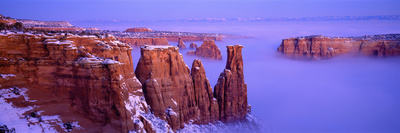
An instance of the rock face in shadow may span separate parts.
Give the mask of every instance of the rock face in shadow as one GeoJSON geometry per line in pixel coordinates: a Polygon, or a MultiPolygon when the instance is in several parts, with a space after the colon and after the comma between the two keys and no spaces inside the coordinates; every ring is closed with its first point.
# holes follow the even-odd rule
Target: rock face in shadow
{"type": "Polygon", "coordinates": [[[143,91],[147,102],[156,116],[167,121],[174,131],[183,127],[183,124],[192,121],[197,124],[206,124],[218,121],[231,122],[238,120],[244,119],[246,114],[251,110],[247,103],[247,88],[243,78],[243,63],[241,53],[242,46],[236,46],[228,46],[228,59],[226,68],[224,73],[222,73],[216,88],[217,92],[213,92],[209,82],[206,77],[203,65],[200,60],[194,60],[191,71],[185,63],[177,47],[171,46],[145,46],[141,47],[141,56],[135,72],[139,80],[143,85],[143,91]]]}
{"type": "Polygon", "coordinates": [[[226,66],[224,70],[221,74],[215,87],[214,97],[218,100],[220,117],[221,121],[226,122],[232,122],[236,120],[244,119],[246,114],[251,111],[247,101],[247,86],[244,82],[243,66],[242,51],[243,46],[239,45],[233,46],[227,46],[227,50],[228,54],[226,66]]]}
{"type": "Polygon", "coordinates": [[[194,55],[198,56],[215,60],[222,60],[222,57],[220,49],[216,46],[214,41],[210,40],[208,41],[204,41],[202,45],[200,47],[196,48],[196,51],[191,51],[187,52],[187,55],[194,55]]]}
{"type": "Polygon", "coordinates": [[[190,45],[190,49],[196,49],[198,47],[196,43],[192,42],[190,45]]]}
{"type": "Polygon", "coordinates": [[[88,132],[112,132],[145,131],[145,128],[139,118],[140,114],[147,112],[147,105],[144,99],[140,83],[134,74],[131,53],[132,48],[125,44],[109,38],[104,40],[93,36],[57,35],[51,36],[16,33],[9,34],[0,34],[0,73],[5,74],[14,74],[16,78],[8,79],[0,78],[1,89],[14,86],[28,88],[29,98],[37,101],[21,104],[21,107],[26,106],[41,105],[36,109],[45,111],[42,114],[53,115],[59,115],[63,121],[78,121],[83,128],[87,129],[88,132]]]}
{"type": "Polygon", "coordinates": [[[177,47],[181,49],[186,49],[186,47],[184,43],[182,38],[179,38],[177,47]]]}
{"type": "Polygon", "coordinates": [[[166,46],[170,45],[167,40],[166,38],[138,38],[122,37],[117,37],[117,39],[124,43],[126,43],[133,47],[140,47],[146,45],[165,46],[163,45],[167,45],[166,46]]]}
{"type": "Polygon", "coordinates": [[[337,55],[349,53],[356,54],[371,56],[375,56],[382,57],[400,55],[400,34],[388,34],[386,35],[363,36],[361,37],[350,37],[346,38],[340,37],[332,38],[321,36],[312,36],[302,37],[283,39],[281,44],[278,49],[278,52],[282,53],[286,56],[292,58],[317,59],[331,58],[337,55]]]}

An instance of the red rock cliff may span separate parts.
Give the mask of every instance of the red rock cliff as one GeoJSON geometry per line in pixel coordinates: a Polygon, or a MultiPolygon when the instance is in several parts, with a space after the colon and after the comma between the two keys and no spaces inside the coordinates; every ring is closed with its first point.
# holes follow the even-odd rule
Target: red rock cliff
{"type": "Polygon", "coordinates": [[[282,53],[288,57],[297,58],[307,58],[312,59],[329,58],[341,54],[349,53],[353,53],[371,56],[376,56],[383,57],[396,55],[400,55],[400,40],[397,34],[392,35],[379,35],[367,37],[343,38],[332,38],[320,36],[313,36],[293,38],[283,39],[281,44],[278,49],[278,52],[282,53]]]}
{"type": "Polygon", "coordinates": [[[224,70],[221,74],[215,87],[214,97],[218,100],[220,117],[221,121],[226,122],[232,122],[236,120],[244,119],[246,114],[250,111],[250,107],[247,101],[247,86],[244,82],[243,66],[242,51],[243,46],[239,45],[233,46],[227,46],[227,50],[228,54],[226,66],[224,70]]]}
{"type": "Polygon", "coordinates": [[[163,45],[169,45],[169,44],[166,38],[130,38],[126,37],[122,38],[123,37],[118,37],[116,38],[122,42],[126,43],[133,47],[140,47],[146,45],[154,45],[158,46],[163,45]]]}
{"type": "Polygon", "coordinates": [[[144,131],[149,128],[143,126],[143,123],[149,123],[145,120],[140,121],[140,112],[145,113],[147,109],[147,105],[144,100],[140,82],[136,78],[133,70],[131,54],[131,48],[125,44],[114,40],[105,41],[93,36],[56,35],[52,36],[25,34],[13,33],[0,36],[0,73],[5,74],[13,74],[17,77],[9,79],[0,79],[1,89],[14,86],[28,88],[29,98],[37,101],[33,102],[13,101],[22,107],[27,106],[39,105],[37,110],[44,110],[43,114],[50,115],[60,115],[63,121],[79,121],[86,132],[113,132],[144,131]]]}

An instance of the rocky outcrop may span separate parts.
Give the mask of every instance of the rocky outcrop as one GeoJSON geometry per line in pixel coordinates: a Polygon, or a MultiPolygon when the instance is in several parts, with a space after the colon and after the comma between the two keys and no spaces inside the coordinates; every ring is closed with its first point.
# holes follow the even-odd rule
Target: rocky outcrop
{"type": "Polygon", "coordinates": [[[158,46],[169,45],[168,40],[167,42],[166,38],[131,38],[127,37],[123,38],[122,37],[118,37],[116,38],[122,42],[126,43],[133,47],[140,47],[146,45],[153,45],[158,46]]]}
{"type": "Polygon", "coordinates": [[[210,40],[208,41],[204,41],[202,45],[200,47],[196,48],[196,51],[190,51],[186,54],[190,55],[194,55],[206,58],[217,60],[222,60],[222,57],[220,49],[216,46],[214,41],[210,40]]]}
{"type": "Polygon", "coordinates": [[[217,83],[214,88],[214,96],[218,100],[220,117],[221,121],[226,122],[232,122],[236,120],[244,119],[246,114],[251,111],[247,101],[247,86],[244,82],[243,66],[242,51],[243,46],[239,45],[234,46],[227,46],[227,50],[228,54],[226,66],[223,73],[221,73],[217,83]]]}
{"type": "Polygon", "coordinates": [[[12,102],[21,107],[30,106],[38,106],[35,109],[44,111],[43,114],[52,115],[60,115],[63,121],[77,121],[89,132],[112,132],[145,131],[146,128],[140,118],[140,113],[145,113],[147,109],[147,105],[144,99],[140,83],[134,74],[131,53],[132,48],[125,44],[111,39],[107,41],[100,39],[95,36],[58,35],[51,36],[39,35],[35,35],[28,33],[10,33],[6,34],[0,34],[0,74],[13,74],[16,76],[8,79],[0,78],[1,89],[3,89],[15,86],[28,88],[29,98],[35,102],[24,102],[17,99],[12,102]]]}
{"type": "Polygon", "coordinates": [[[188,66],[184,63],[182,55],[179,52],[179,48],[172,46],[143,46],[141,49],[141,55],[135,72],[139,80],[143,85],[143,91],[146,97],[146,101],[150,106],[155,115],[165,120],[167,120],[171,127],[176,130],[183,127],[183,123],[196,118],[198,114],[193,87],[193,83],[188,66]]]}
{"type": "Polygon", "coordinates": [[[181,49],[186,49],[185,43],[184,43],[182,38],[179,38],[177,47],[181,49]]]}
{"type": "Polygon", "coordinates": [[[198,47],[196,43],[192,42],[190,45],[190,49],[196,49],[198,47]]]}
{"type": "Polygon", "coordinates": [[[141,47],[141,56],[135,72],[139,80],[143,85],[143,92],[152,112],[157,116],[167,121],[174,130],[182,128],[184,123],[191,121],[198,124],[203,124],[212,123],[216,121],[232,122],[236,120],[244,119],[250,108],[247,104],[247,87],[244,82],[243,71],[243,63],[241,53],[242,46],[228,46],[228,59],[226,68],[224,73],[222,73],[214,93],[206,76],[202,62],[199,60],[194,60],[191,70],[191,72],[183,60],[178,48],[173,46],[145,46],[141,47]]]}
{"type": "Polygon", "coordinates": [[[130,28],[128,29],[127,29],[123,32],[149,32],[153,31],[149,28],[130,28]]]}
{"type": "Polygon", "coordinates": [[[337,55],[349,53],[371,56],[385,57],[388,56],[400,55],[400,34],[388,34],[386,35],[363,36],[361,37],[347,37],[349,38],[337,37],[333,38],[321,36],[312,36],[302,37],[283,39],[281,44],[278,49],[278,52],[283,53],[285,56],[293,58],[318,59],[321,59],[333,57],[337,55]]]}
{"type": "Polygon", "coordinates": [[[216,97],[214,99],[213,93],[213,89],[212,89],[208,80],[206,77],[205,71],[202,62],[197,59],[193,61],[193,62],[191,70],[191,75],[193,79],[194,87],[195,101],[200,113],[198,119],[197,123],[204,124],[205,124],[219,120],[219,108],[216,97]]]}

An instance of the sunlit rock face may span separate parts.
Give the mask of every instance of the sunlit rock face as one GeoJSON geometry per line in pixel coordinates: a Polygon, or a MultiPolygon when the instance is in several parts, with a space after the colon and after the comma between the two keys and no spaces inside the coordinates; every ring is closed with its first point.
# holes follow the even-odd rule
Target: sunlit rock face
{"type": "Polygon", "coordinates": [[[147,101],[155,115],[167,121],[173,129],[178,129],[183,126],[183,123],[196,118],[198,115],[198,108],[196,105],[193,82],[190,74],[190,70],[183,60],[182,56],[179,52],[179,48],[172,46],[143,46],[141,49],[141,55],[135,72],[139,80],[143,85],[143,90],[147,101]]]}
{"type": "Polygon", "coordinates": [[[220,49],[216,46],[214,41],[210,40],[206,41],[204,41],[202,45],[200,47],[196,48],[196,51],[190,51],[186,54],[190,55],[194,55],[210,59],[217,60],[222,60],[222,57],[220,49]]]}
{"type": "Polygon", "coordinates": [[[197,59],[193,61],[193,62],[191,70],[191,75],[193,79],[195,95],[196,104],[198,107],[200,113],[199,115],[199,119],[196,123],[205,124],[219,120],[219,112],[217,100],[213,96],[213,90],[206,76],[203,64],[200,60],[197,59]]]}
{"type": "Polygon", "coordinates": [[[357,37],[350,37],[346,38],[340,37],[335,37],[333,38],[321,36],[312,36],[302,37],[283,39],[281,44],[278,49],[278,52],[283,53],[285,56],[293,58],[316,59],[330,58],[342,54],[349,53],[365,55],[370,56],[385,57],[389,56],[400,55],[400,34],[388,34],[386,35],[380,35],[357,37]]]}
{"type": "Polygon", "coordinates": [[[169,45],[168,40],[165,38],[142,38],[126,37],[117,37],[117,39],[124,43],[125,43],[133,47],[140,47],[146,45],[153,45],[158,46],[169,45]]]}
{"type": "Polygon", "coordinates": [[[18,104],[20,107],[38,105],[37,110],[44,111],[44,114],[53,115],[60,115],[62,121],[71,121],[75,120],[81,123],[81,126],[88,131],[97,132],[115,132],[144,131],[145,127],[139,117],[140,112],[145,113],[147,109],[147,105],[144,100],[140,82],[136,78],[134,73],[131,55],[131,47],[112,38],[100,39],[95,36],[82,36],[59,34],[54,34],[53,36],[35,35],[28,33],[9,33],[0,35],[0,62],[1,68],[0,73],[5,74],[12,74],[16,76],[8,79],[0,79],[1,89],[15,86],[28,88],[28,96],[36,102],[26,103],[15,99],[12,103],[23,103],[25,104],[18,104]]]}
{"type": "Polygon", "coordinates": [[[218,83],[215,88],[216,92],[213,92],[209,82],[205,74],[204,66],[200,60],[194,60],[190,71],[179,52],[179,48],[172,46],[145,46],[141,47],[141,56],[135,72],[139,80],[143,86],[143,90],[146,100],[150,107],[152,112],[157,116],[167,121],[172,128],[176,130],[184,127],[184,124],[191,122],[198,124],[202,124],[213,123],[217,121],[230,122],[244,119],[250,108],[247,102],[247,87],[244,82],[243,71],[243,62],[241,52],[243,46],[238,45],[234,46],[228,46],[228,59],[225,71],[221,75],[218,83]]]}
{"type": "Polygon", "coordinates": [[[243,67],[242,50],[243,46],[239,45],[233,46],[227,46],[227,53],[228,53],[226,66],[224,70],[221,74],[215,87],[214,97],[218,100],[220,116],[221,121],[226,122],[232,122],[237,120],[244,119],[247,113],[250,112],[250,107],[247,100],[247,85],[244,81],[243,67]]]}

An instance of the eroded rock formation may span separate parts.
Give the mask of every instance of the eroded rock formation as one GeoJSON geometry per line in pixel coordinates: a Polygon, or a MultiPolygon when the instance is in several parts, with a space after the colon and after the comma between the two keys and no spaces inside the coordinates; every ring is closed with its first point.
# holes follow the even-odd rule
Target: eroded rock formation
{"type": "Polygon", "coordinates": [[[248,105],[247,98],[247,86],[244,82],[243,66],[242,51],[243,46],[239,45],[233,46],[227,46],[227,50],[228,54],[226,66],[224,70],[221,74],[215,87],[214,97],[218,100],[220,117],[221,121],[226,122],[232,122],[236,120],[244,119],[246,114],[249,112],[251,107],[248,105]]]}
{"type": "Polygon", "coordinates": [[[210,40],[206,41],[204,41],[202,45],[200,47],[196,48],[196,51],[190,51],[186,53],[189,55],[194,55],[211,59],[218,60],[222,60],[222,57],[220,49],[216,46],[214,41],[210,40]]]}
{"type": "Polygon", "coordinates": [[[366,36],[361,37],[337,38],[332,38],[321,36],[312,36],[302,37],[283,39],[281,44],[278,49],[278,52],[282,53],[288,57],[295,58],[316,59],[333,57],[337,55],[348,53],[359,54],[370,56],[386,57],[387,56],[400,55],[400,34],[388,34],[384,35],[366,36]]]}
{"type": "Polygon", "coordinates": [[[196,49],[198,47],[196,43],[192,42],[190,45],[190,49],[196,49]]]}
{"type": "Polygon", "coordinates": [[[116,38],[122,42],[126,43],[133,47],[140,47],[146,45],[153,45],[158,46],[169,45],[168,40],[167,42],[166,38],[138,38],[122,37],[118,37],[116,38]]]}
{"type": "Polygon", "coordinates": [[[198,107],[200,113],[199,116],[197,123],[204,124],[212,122],[219,120],[219,109],[217,101],[217,99],[215,99],[213,95],[213,91],[207,78],[205,72],[202,62],[197,59],[193,61],[193,62],[191,70],[191,75],[193,79],[196,104],[198,107]]]}
{"type": "Polygon", "coordinates": [[[206,77],[203,65],[200,60],[194,60],[190,71],[188,67],[183,60],[178,48],[173,46],[143,46],[141,49],[141,57],[135,72],[139,80],[143,85],[143,91],[147,101],[155,115],[167,121],[174,130],[182,128],[184,123],[191,121],[198,124],[203,124],[212,123],[219,120],[226,122],[232,122],[236,120],[244,119],[250,108],[247,104],[247,87],[244,82],[243,71],[243,63],[241,53],[242,46],[237,45],[235,46],[228,46],[228,59],[226,69],[221,75],[218,83],[215,88],[217,92],[213,92],[209,82],[206,77]]]}
{"type": "Polygon", "coordinates": [[[147,104],[144,99],[140,83],[134,75],[131,53],[132,48],[125,44],[112,39],[106,41],[93,36],[57,35],[51,36],[16,33],[10,33],[6,34],[0,34],[0,74],[13,74],[17,76],[9,79],[0,78],[1,89],[3,89],[15,86],[28,88],[29,98],[35,100],[34,102],[26,102],[15,99],[14,103],[20,107],[38,105],[36,109],[44,111],[43,114],[50,115],[60,115],[63,121],[77,121],[89,132],[112,132],[145,131],[147,127],[142,126],[144,122],[140,120],[140,112],[145,113],[147,109],[147,104]]]}
{"type": "Polygon", "coordinates": [[[172,46],[143,46],[141,49],[141,55],[135,72],[139,80],[143,85],[143,91],[146,97],[146,101],[150,106],[155,115],[167,121],[173,129],[178,129],[183,126],[183,123],[196,118],[198,114],[193,87],[193,83],[188,66],[184,63],[182,55],[179,52],[179,48],[172,46]]]}
{"type": "Polygon", "coordinates": [[[185,43],[184,43],[182,38],[179,38],[177,47],[181,49],[186,49],[185,43]]]}

